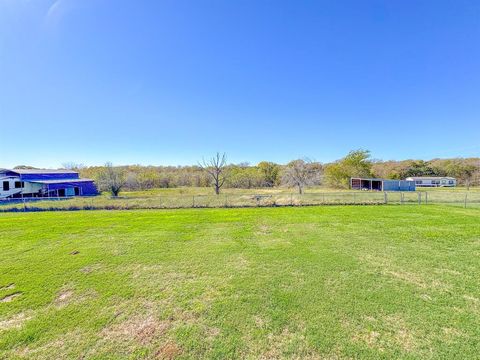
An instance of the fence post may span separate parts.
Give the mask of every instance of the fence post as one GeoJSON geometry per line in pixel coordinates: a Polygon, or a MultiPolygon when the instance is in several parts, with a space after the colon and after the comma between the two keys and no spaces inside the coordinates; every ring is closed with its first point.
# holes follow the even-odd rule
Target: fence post
{"type": "Polygon", "coordinates": [[[464,206],[466,209],[467,207],[468,193],[465,193],[464,206]]]}
{"type": "Polygon", "coordinates": [[[228,197],[229,196],[225,195],[225,207],[228,207],[228,197]]]}
{"type": "Polygon", "coordinates": [[[195,205],[195,197],[193,194],[192,199],[192,206],[194,209],[195,205]]]}
{"type": "Polygon", "coordinates": [[[422,197],[420,192],[417,193],[418,197],[418,204],[421,205],[421,201],[422,197]]]}
{"type": "Polygon", "coordinates": [[[404,194],[402,191],[400,194],[400,202],[403,206],[404,202],[404,194]]]}
{"type": "Polygon", "coordinates": [[[425,204],[428,204],[428,191],[425,191],[425,204]]]}
{"type": "Polygon", "coordinates": [[[293,206],[293,195],[291,192],[290,197],[290,205],[293,206]]]}
{"type": "Polygon", "coordinates": [[[27,211],[25,199],[23,199],[23,203],[24,211],[25,213],[27,211]]]}
{"type": "Polygon", "coordinates": [[[388,204],[388,196],[386,190],[384,193],[384,203],[387,204],[388,204]]]}

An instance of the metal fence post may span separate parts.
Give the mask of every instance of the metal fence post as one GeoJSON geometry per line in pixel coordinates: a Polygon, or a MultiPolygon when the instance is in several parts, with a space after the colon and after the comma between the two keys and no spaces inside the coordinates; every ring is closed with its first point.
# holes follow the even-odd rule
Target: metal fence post
{"type": "Polygon", "coordinates": [[[388,204],[388,196],[386,190],[384,193],[384,203],[387,204],[388,204]]]}
{"type": "Polygon", "coordinates": [[[417,193],[418,197],[418,204],[421,205],[421,201],[422,197],[420,192],[417,193]]]}
{"type": "Polygon", "coordinates": [[[194,209],[195,205],[195,197],[193,194],[192,199],[192,206],[194,209]]]}
{"type": "Polygon", "coordinates": [[[425,204],[428,204],[428,191],[425,191],[425,204]]]}
{"type": "Polygon", "coordinates": [[[466,209],[467,207],[468,193],[465,193],[464,206],[466,209]]]}

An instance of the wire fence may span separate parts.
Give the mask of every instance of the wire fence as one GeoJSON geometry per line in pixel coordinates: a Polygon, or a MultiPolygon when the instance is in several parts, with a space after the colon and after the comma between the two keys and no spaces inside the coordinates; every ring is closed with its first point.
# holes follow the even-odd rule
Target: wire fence
{"type": "Polygon", "coordinates": [[[133,197],[129,196],[112,198],[107,196],[87,197],[59,198],[9,199],[0,201],[0,212],[34,211],[89,210],[158,209],[193,208],[263,207],[290,206],[354,205],[383,205],[387,204],[406,205],[418,205],[441,204],[468,207],[480,207],[480,191],[432,191],[398,192],[356,191],[347,192],[337,191],[329,192],[315,192],[303,194],[288,193],[266,194],[232,194],[210,195],[172,195],[133,197]]]}

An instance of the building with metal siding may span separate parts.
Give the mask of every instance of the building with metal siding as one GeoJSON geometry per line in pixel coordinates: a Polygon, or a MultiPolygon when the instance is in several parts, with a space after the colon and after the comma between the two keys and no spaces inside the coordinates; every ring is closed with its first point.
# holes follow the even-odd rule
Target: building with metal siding
{"type": "Polygon", "coordinates": [[[415,182],[407,180],[392,180],[388,179],[368,178],[351,178],[350,183],[351,189],[356,190],[386,191],[415,191],[416,189],[415,182]]]}
{"type": "Polygon", "coordinates": [[[80,179],[78,172],[67,170],[52,170],[30,169],[16,169],[12,170],[6,169],[0,169],[0,198],[49,197],[89,196],[93,196],[98,194],[96,186],[93,180],[89,179],[80,179]]]}
{"type": "Polygon", "coordinates": [[[417,187],[455,187],[457,183],[456,179],[452,177],[408,177],[407,180],[412,181],[414,181],[417,187]]]}

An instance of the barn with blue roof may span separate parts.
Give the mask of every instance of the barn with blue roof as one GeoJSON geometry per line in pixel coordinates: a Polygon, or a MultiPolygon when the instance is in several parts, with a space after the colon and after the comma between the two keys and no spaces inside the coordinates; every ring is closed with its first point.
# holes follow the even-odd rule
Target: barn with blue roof
{"type": "Polygon", "coordinates": [[[30,169],[0,169],[0,198],[4,198],[57,197],[88,196],[93,196],[98,194],[97,187],[92,179],[80,178],[79,173],[71,170],[30,169]]]}

